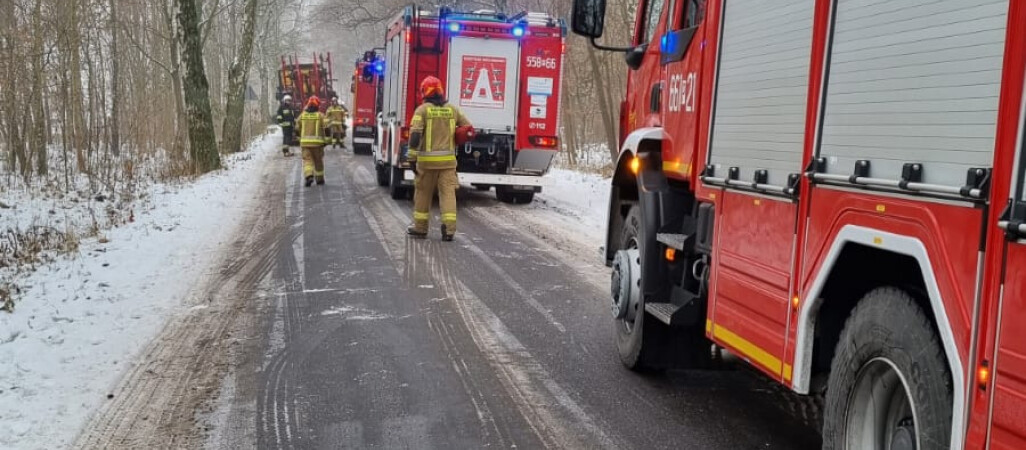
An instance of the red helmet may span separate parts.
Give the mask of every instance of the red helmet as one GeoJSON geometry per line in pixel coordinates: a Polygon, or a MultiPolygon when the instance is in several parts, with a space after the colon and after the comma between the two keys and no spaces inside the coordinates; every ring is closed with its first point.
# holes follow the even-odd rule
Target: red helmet
{"type": "Polygon", "coordinates": [[[420,90],[423,97],[426,98],[433,95],[444,95],[444,89],[441,80],[433,76],[426,76],[420,85],[420,90]]]}
{"type": "Polygon", "coordinates": [[[320,106],[320,101],[318,97],[317,96],[313,96],[308,99],[306,107],[308,108],[310,107],[319,108],[320,106]]]}
{"type": "Polygon", "coordinates": [[[473,127],[469,125],[465,125],[457,128],[455,132],[455,142],[457,146],[462,146],[474,139],[475,131],[473,127]]]}

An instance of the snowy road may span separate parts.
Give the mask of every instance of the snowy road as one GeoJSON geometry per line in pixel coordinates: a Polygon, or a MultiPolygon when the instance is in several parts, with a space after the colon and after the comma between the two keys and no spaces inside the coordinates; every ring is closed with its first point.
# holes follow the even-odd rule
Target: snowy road
{"type": "Polygon", "coordinates": [[[300,188],[299,159],[271,163],[262,204],[245,223],[247,232],[232,244],[228,261],[236,261],[204,288],[212,306],[172,322],[125,381],[117,399],[95,417],[79,443],[86,447],[331,448],[776,448],[787,449],[818,448],[818,437],[798,419],[801,403],[767,381],[741,368],[641,376],[623,369],[615,356],[612,328],[606,307],[608,270],[599,264],[597,230],[572,231],[588,218],[571,216],[555,202],[526,206],[500,205],[491,193],[461,190],[460,233],[454,243],[439,242],[436,216],[429,240],[407,240],[404,232],[410,216],[410,203],[393,201],[375,184],[371,159],[331,149],[326,156],[327,186],[300,188]]]}

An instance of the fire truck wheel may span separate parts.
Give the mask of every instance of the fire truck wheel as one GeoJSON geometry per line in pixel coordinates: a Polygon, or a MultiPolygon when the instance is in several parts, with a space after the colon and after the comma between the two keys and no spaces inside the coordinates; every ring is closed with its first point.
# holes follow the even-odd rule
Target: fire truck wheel
{"type": "Polygon", "coordinates": [[[391,177],[390,176],[389,190],[391,198],[395,200],[400,200],[405,198],[407,193],[405,188],[402,186],[403,176],[403,170],[400,168],[392,167],[390,171],[391,177]]]}
{"type": "Polygon", "coordinates": [[[505,186],[500,185],[495,187],[496,197],[500,202],[507,203],[514,203],[513,193],[505,186]]]}
{"type": "Polygon", "coordinates": [[[375,168],[378,186],[385,187],[389,186],[390,179],[389,176],[390,176],[389,172],[390,166],[383,164],[375,164],[375,168]]]}
{"type": "MultiPolygon", "coordinates": [[[[665,347],[669,340],[670,328],[646,315],[644,308],[644,295],[638,295],[638,302],[629,306],[625,318],[615,319],[617,347],[621,361],[625,367],[634,371],[644,372],[667,368],[665,347]]],[[[629,211],[624,223],[620,238],[620,248],[626,250],[638,248],[642,238],[642,217],[640,205],[633,205],[629,211]]]]}
{"type": "Polygon", "coordinates": [[[862,448],[920,449],[925,450],[949,448],[952,412],[952,384],[942,348],[930,322],[922,310],[906,292],[895,288],[877,288],[863,297],[848,318],[840,337],[832,364],[826,393],[823,441],[825,449],[862,448]]]}
{"type": "Polygon", "coordinates": [[[529,204],[533,202],[535,193],[533,192],[522,192],[518,193],[513,193],[513,203],[518,204],[529,204]]]}

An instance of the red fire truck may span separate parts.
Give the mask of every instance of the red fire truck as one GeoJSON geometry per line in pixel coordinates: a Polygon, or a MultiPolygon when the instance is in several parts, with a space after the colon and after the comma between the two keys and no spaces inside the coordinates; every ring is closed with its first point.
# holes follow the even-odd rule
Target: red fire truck
{"type": "Polygon", "coordinates": [[[323,54],[314,53],[312,63],[300,63],[298,56],[281,56],[281,68],[278,75],[279,79],[276,98],[280,100],[285,95],[290,95],[293,100],[293,106],[298,110],[302,109],[308,99],[312,96],[318,96],[322,101],[322,110],[326,107],[327,101],[336,96],[332,86],[333,79],[331,53],[323,54]]]}
{"type": "Polygon", "coordinates": [[[542,185],[542,179],[559,147],[558,137],[563,53],[566,28],[564,23],[546,14],[525,12],[511,17],[491,12],[458,13],[445,8],[431,12],[412,6],[404,9],[391,23],[386,34],[384,98],[380,128],[382,132],[380,151],[375,153],[378,183],[389,187],[393,198],[405,197],[413,178],[406,159],[410,118],[421,100],[418,90],[421,81],[430,74],[443,81],[450,102],[460,107],[475,127],[475,139],[456,150],[461,181],[485,190],[495,185],[497,197],[504,202],[529,204],[542,185]]]}
{"type": "MultiPolygon", "coordinates": [[[[620,358],[629,369],[701,365],[710,353],[710,340],[800,394],[824,395],[824,448],[1026,448],[1026,333],[1026,216],[1023,89],[1026,57],[1026,3],[1006,0],[874,1],[840,0],[641,0],[632,44],[623,50],[630,70],[621,117],[621,152],[612,183],[605,259],[612,268],[612,306],[620,358]]],[[[605,0],[575,0],[572,29],[595,42],[603,33],[605,0]]]]}
{"type": "Polygon", "coordinates": [[[362,58],[356,61],[351,87],[352,98],[353,150],[355,154],[371,154],[378,137],[377,115],[381,107],[381,90],[383,85],[384,61],[381,56],[383,49],[376,49],[365,52],[362,58]]]}

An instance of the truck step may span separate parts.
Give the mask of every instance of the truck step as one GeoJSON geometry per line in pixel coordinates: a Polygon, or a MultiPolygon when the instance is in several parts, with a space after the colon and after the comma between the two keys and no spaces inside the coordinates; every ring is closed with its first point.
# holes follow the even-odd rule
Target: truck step
{"type": "Polygon", "coordinates": [[[685,234],[667,233],[659,233],[655,236],[657,241],[672,248],[679,250],[684,250],[688,239],[690,236],[685,234]]]}
{"type": "Polygon", "coordinates": [[[651,315],[667,325],[672,325],[673,316],[680,308],[680,306],[670,303],[647,302],[645,305],[645,310],[651,315]]]}

